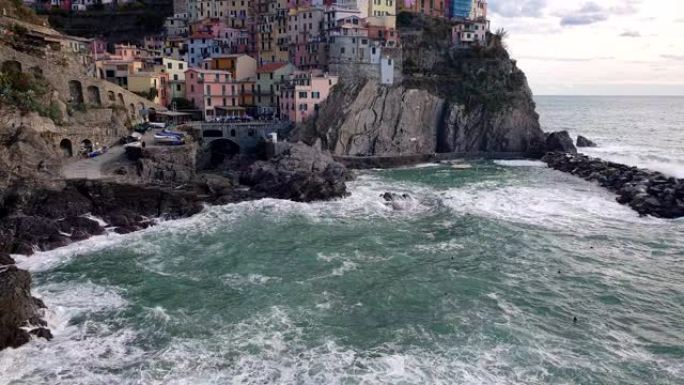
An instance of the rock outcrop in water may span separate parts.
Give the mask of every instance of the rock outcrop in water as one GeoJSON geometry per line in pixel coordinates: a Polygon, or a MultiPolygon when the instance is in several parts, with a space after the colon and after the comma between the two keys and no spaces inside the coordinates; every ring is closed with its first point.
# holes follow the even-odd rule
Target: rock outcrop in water
{"type": "Polygon", "coordinates": [[[288,148],[284,150],[282,154],[269,161],[259,161],[249,166],[240,178],[241,183],[251,187],[253,191],[275,198],[306,202],[330,199],[347,195],[346,182],[349,178],[348,170],[342,165],[334,161],[330,154],[319,149],[300,143],[286,144],[288,148]]]}
{"type": "Polygon", "coordinates": [[[487,47],[471,50],[453,49],[449,43],[450,30],[447,22],[419,15],[401,14],[398,18],[398,27],[402,37],[403,67],[403,81],[392,86],[383,86],[372,80],[347,78],[342,80],[322,106],[317,118],[298,129],[298,137],[310,144],[320,139],[325,147],[337,155],[393,155],[430,154],[436,152],[511,152],[542,156],[545,140],[525,76],[503,47],[500,36],[491,35],[487,47]]]}
{"type": "Polygon", "coordinates": [[[561,152],[568,153],[577,154],[577,149],[573,143],[572,139],[567,131],[561,131],[559,132],[554,132],[546,134],[546,139],[545,148],[547,152],[561,152]]]}
{"type": "Polygon", "coordinates": [[[576,146],[579,147],[597,147],[596,143],[581,135],[579,135],[576,142],[576,146]]]}
{"type": "Polygon", "coordinates": [[[30,341],[31,335],[48,339],[52,338],[51,332],[46,328],[47,324],[42,318],[42,312],[45,307],[42,301],[31,296],[30,288],[31,284],[31,276],[27,271],[19,269],[14,265],[0,266],[0,350],[7,348],[16,348],[30,341]]]}
{"type": "Polygon", "coordinates": [[[549,153],[543,159],[551,168],[572,174],[590,181],[595,181],[617,194],[619,203],[628,205],[640,214],[664,218],[675,218],[684,217],[684,180],[666,176],[661,173],[641,169],[586,156],[563,153],[549,153]]]}

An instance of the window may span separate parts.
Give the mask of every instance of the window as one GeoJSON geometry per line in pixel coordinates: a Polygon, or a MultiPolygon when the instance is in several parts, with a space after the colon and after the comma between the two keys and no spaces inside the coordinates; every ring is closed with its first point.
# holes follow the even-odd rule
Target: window
{"type": "Polygon", "coordinates": [[[168,69],[172,69],[172,64],[170,61],[168,64],[167,62],[167,67],[168,69]]]}
{"type": "Polygon", "coordinates": [[[312,98],[315,99],[320,99],[320,92],[312,92],[312,98]]]}
{"type": "Polygon", "coordinates": [[[182,85],[178,84],[176,86],[176,91],[180,92],[181,90],[181,86],[182,85]]]}
{"type": "Polygon", "coordinates": [[[299,98],[306,99],[307,97],[307,92],[299,92],[299,98]]]}
{"type": "Polygon", "coordinates": [[[183,63],[179,63],[178,66],[179,70],[183,70],[184,65],[183,63]]]}

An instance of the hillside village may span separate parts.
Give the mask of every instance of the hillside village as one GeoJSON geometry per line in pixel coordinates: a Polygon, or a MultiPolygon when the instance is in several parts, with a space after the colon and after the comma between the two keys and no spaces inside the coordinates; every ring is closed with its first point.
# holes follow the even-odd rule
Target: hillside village
{"type": "MultiPolygon", "coordinates": [[[[163,34],[146,36],[140,44],[128,43],[110,44],[102,40],[62,36],[64,47],[80,56],[92,76],[113,83],[172,111],[188,120],[218,121],[239,118],[274,119],[300,123],[312,118],[338,81],[357,78],[373,79],[384,85],[392,85],[402,80],[402,43],[397,26],[398,15],[402,12],[418,13],[448,20],[451,27],[451,36],[445,36],[456,49],[484,45],[489,28],[486,0],[257,0],[174,0],[174,14],[166,19],[163,34]]],[[[94,2],[90,0],[52,0],[48,6],[61,8],[66,12],[81,12],[95,6],[108,6],[112,1],[94,2]]],[[[30,2],[33,7],[47,6],[43,3],[30,2]]]]}

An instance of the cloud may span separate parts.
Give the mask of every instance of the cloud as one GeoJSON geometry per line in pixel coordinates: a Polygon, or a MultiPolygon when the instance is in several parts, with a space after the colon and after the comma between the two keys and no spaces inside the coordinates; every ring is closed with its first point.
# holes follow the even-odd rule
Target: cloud
{"type": "Polygon", "coordinates": [[[568,62],[586,62],[606,60],[612,60],[616,57],[588,57],[582,58],[564,57],[542,56],[522,56],[518,58],[521,59],[543,61],[568,62]]]}
{"type": "Polygon", "coordinates": [[[504,17],[530,17],[539,18],[543,16],[543,11],[547,4],[547,0],[520,0],[516,1],[506,0],[490,0],[489,5],[489,9],[493,12],[504,17]]]}
{"type": "Polygon", "coordinates": [[[665,59],[679,61],[684,61],[684,55],[676,55],[668,54],[664,54],[660,56],[665,59]]]}
{"type": "Polygon", "coordinates": [[[643,36],[637,31],[626,31],[619,35],[622,37],[624,37],[637,38],[643,36]]]}
{"type": "Polygon", "coordinates": [[[562,26],[571,26],[588,25],[608,20],[612,15],[630,15],[638,13],[640,4],[642,0],[622,0],[616,5],[606,8],[592,1],[587,2],[577,10],[563,14],[559,14],[562,26]]]}
{"type": "Polygon", "coordinates": [[[587,2],[578,10],[577,10],[561,16],[561,26],[573,26],[594,24],[608,19],[608,15],[605,9],[593,2],[587,2]]]}
{"type": "Polygon", "coordinates": [[[674,20],[675,23],[684,23],[684,18],[682,18],[674,20]]]}

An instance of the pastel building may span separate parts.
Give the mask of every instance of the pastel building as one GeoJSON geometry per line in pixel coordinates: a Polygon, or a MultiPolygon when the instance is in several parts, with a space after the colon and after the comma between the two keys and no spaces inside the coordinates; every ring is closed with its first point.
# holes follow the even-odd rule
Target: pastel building
{"type": "Polygon", "coordinates": [[[188,68],[187,62],[166,57],[162,59],[162,71],[168,73],[168,93],[171,100],[175,98],[186,98],[185,85],[185,72],[188,68]]]}
{"type": "Polygon", "coordinates": [[[245,109],[240,107],[239,93],[239,89],[233,81],[231,73],[226,71],[191,68],[185,72],[187,98],[194,103],[195,107],[199,109],[206,120],[210,120],[219,115],[226,115],[237,114],[245,109]]]}
{"type": "Polygon", "coordinates": [[[324,29],[324,9],[319,7],[315,8],[300,8],[291,10],[288,22],[288,36],[290,47],[290,61],[298,67],[304,69],[318,69],[323,68],[326,64],[324,29]]]}
{"type": "Polygon", "coordinates": [[[202,68],[205,69],[227,71],[231,73],[233,79],[240,81],[256,77],[257,69],[257,62],[253,57],[243,54],[229,54],[227,55],[219,55],[206,59],[202,63],[202,68]]]}
{"type": "Polygon", "coordinates": [[[324,74],[319,71],[300,71],[292,74],[285,84],[281,86],[280,97],[280,114],[281,118],[296,123],[300,123],[314,116],[317,112],[321,103],[329,96],[331,89],[338,83],[338,77],[324,74]]]}
{"type": "Polygon", "coordinates": [[[279,107],[281,87],[297,69],[291,63],[282,62],[280,63],[269,63],[262,66],[257,69],[256,86],[256,104],[259,108],[259,115],[275,115],[279,107]]]}
{"type": "Polygon", "coordinates": [[[396,15],[396,2],[399,0],[369,0],[368,16],[383,16],[396,15]]]}
{"type": "Polygon", "coordinates": [[[398,0],[397,9],[401,11],[415,12],[435,17],[445,17],[448,13],[447,1],[469,1],[467,0],[398,0]]]}
{"type": "Polygon", "coordinates": [[[128,75],[128,89],[129,91],[143,95],[149,94],[152,90],[156,90],[156,95],[152,101],[157,104],[164,106],[168,105],[170,101],[168,93],[168,74],[160,71],[142,71],[128,75]]]}
{"type": "Polygon", "coordinates": [[[466,48],[476,46],[482,46],[486,45],[486,37],[489,30],[489,22],[485,19],[481,19],[477,20],[465,20],[458,22],[452,26],[452,44],[461,48],[466,48]]]}

